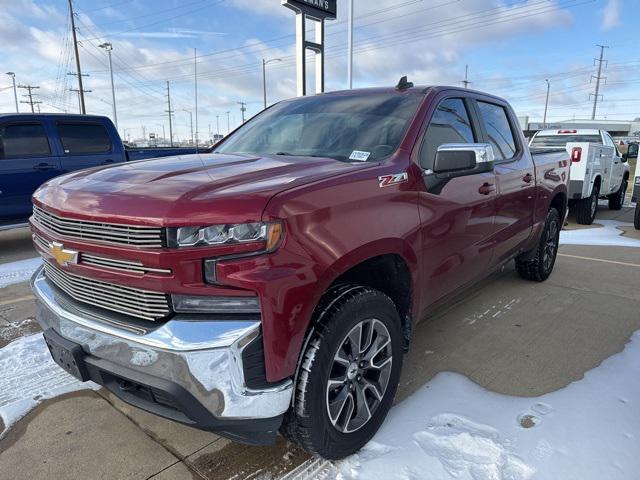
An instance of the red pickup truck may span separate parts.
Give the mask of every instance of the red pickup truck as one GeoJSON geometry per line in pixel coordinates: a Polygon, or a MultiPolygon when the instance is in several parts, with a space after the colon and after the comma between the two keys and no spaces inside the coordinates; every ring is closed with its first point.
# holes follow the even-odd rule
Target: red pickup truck
{"type": "Polygon", "coordinates": [[[78,378],[98,382],[129,403],[168,418],[256,445],[273,441],[278,430],[313,453],[334,459],[355,452],[376,433],[392,404],[413,326],[437,306],[513,259],[522,278],[544,281],[553,270],[561,227],[567,210],[568,155],[565,151],[530,154],[511,107],[502,99],[478,92],[450,87],[415,87],[404,79],[396,88],[345,91],[283,101],[257,115],[224,140],[212,154],[157,159],[76,172],[51,180],[34,194],[31,222],[34,244],[46,261],[31,281],[39,304],[38,318],[55,361],[78,378]]]}

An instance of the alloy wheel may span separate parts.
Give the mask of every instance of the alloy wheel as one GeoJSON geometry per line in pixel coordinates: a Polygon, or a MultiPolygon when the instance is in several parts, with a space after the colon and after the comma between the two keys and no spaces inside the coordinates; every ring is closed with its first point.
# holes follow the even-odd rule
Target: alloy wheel
{"type": "Polygon", "coordinates": [[[558,225],[556,221],[552,221],[549,225],[546,234],[544,242],[543,251],[543,267],[546,273],[549,271],[553,263],[558,247],[558,240],[559,234],[558,225]]]}
{"type": "Polygon", "coordinates": [[[358,430],[368,423],[379,406],[385,394],[391,373],[393,360],[391,338],[387,327],[378,319],[368,319],[360,322],[353,327],[340,343],[337,351],[334,356],[326,391],[326,408],[331,423],[339,432],[350,433],[358,430]]]}

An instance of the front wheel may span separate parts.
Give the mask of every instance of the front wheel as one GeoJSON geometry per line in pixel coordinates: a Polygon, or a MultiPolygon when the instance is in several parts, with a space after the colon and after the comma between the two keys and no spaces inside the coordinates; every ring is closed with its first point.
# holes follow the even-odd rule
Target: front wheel
{"type": "Polygon", "coordinates": [[[526,279],[540,282],[546,280],[550,275],[555,264],[559,245],[559,236],[561,228],[560,221],[560,216],[558,212],[555,208],[551,208],[548,213],[544,228],[537,246],[533,251],[527,253],[516,259],[516,270],[521,277],[526,279]]]}
{"type": "Polygon", "coordinates": [[[575,212],[576,216],[576,220],[578,224],[587,225],[591,225],[595,219],[597,210],[599,195],[599,186],[594,185],[590,196],[576,202],[575,212]]]}
{"type": "Polygon", "coordinates": [[[328,309],[324,310],[308,342],[300,364],[292,408],[285,417],[282,430],[284,435],[311,453],[333,460],[343,458],[357,451],[369,441],[380,427],[390,408],[397,389],[403,358],[402,331],[398,312],[392,300],[381,292],[367,287],[348,285],[340,287],[329,293],[328,309]]]}
{"type": "Polygon", "coordinates": [[[626,191],[628,187],[628,181],[624,178],[619,189],[616,193],[608,197],[608,206],[610,210],[618,210],[622,209],[624,202],[626,191]]]}

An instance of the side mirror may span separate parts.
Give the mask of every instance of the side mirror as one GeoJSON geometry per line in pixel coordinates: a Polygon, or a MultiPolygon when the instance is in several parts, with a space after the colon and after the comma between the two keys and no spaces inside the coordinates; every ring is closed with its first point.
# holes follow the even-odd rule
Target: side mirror
{"type": "Polygon", "coordinates": [[[628,153],[623,153],[621,157],[621,161],[622,163],[626,163],[628,160],[628,153]]]}
{"type": "Polygon", "coordinates": [[[468,175],[492,171],[493,169],[495,158],[492,146],[487,143],[471,143],[469,144],[443,144],[438,149],[436,155],[433,172],[437,174],[445,174],[449,176],[459,176],[468,175]]]}

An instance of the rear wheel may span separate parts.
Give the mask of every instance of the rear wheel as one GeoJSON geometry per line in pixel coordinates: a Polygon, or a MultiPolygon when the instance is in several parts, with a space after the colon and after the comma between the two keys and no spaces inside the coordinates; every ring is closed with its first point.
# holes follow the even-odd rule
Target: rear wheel
{"type": "Polygon", "coordinates": [[[304,351],[297,380],[293,407],[285,417],[282,433],[311,453],[330,459],[340,459],[357,451],[369,441],[379,428],[391,406],[398,385],[403,356],[402,332],[399,315],[393,302],[384,294],[371,288],[351,285],[340,287],[329,295],[329,307],[325,310],[304,351]]]}
{"type": "Polygon", "coordinates": [[[597,210],[599,194],[600,190],[598,185],[594,185],[590,196],[576,202],[575,210],[577,223],[585,225],[591,225],[595,219],[597,210]]]}
{"type": "Polygon", "coordinates": [[[561,229],[559,212],[554,208],[551,208],[548,213],[544,228],[537,246],[534,251],[529,252],[520,257],[515,260],[517,273],[522,277],[526,279],[540,282],[546,280],[552,272],[555,262],[559,245],[559,234],[561,229]]]}
{"type": "Polygon", "coordinates": [[[616,193],[608,197],[608,205],[610,210],[620,210],[624,204],[624,200],[626,192],[628,185],[628,180],[624,178],[619,189],[616,193]]]}

